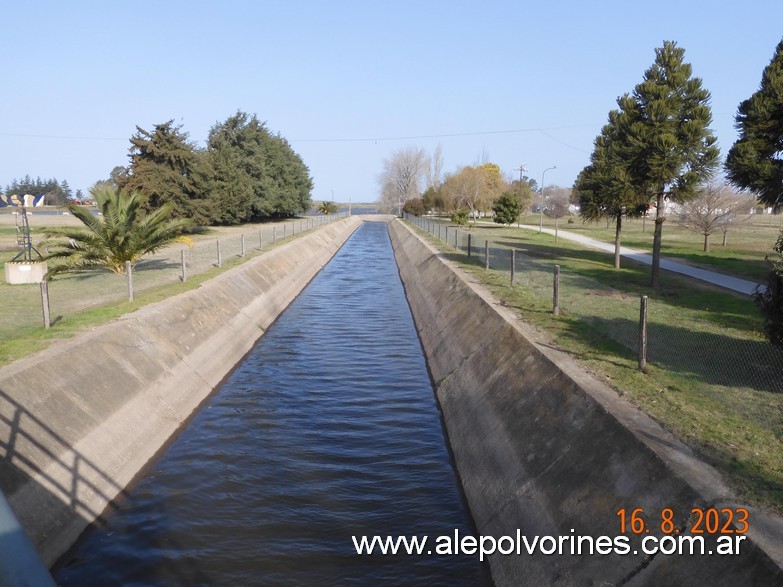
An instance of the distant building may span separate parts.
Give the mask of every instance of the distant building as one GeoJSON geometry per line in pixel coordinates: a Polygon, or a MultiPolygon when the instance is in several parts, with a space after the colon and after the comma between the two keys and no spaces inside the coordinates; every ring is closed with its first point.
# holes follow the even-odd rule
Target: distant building
{"type": "Polygon", "coordinates": [[[30,194],[27,194],[21,197],[15,194],[9,196],[0,194],[0,208],[9,206],[12,207],[38,207],[44,205],[45,196],[41,194],[34,196],[30,194]]]}

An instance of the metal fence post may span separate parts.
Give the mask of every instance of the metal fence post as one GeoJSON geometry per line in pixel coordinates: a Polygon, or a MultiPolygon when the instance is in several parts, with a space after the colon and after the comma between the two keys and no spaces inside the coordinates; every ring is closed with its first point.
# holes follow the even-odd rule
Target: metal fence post
{"type": "Polygon", "coordinates": [[[187,281],[186,255],[184,248],[182,251],[181,249],[181,279],[183,283],[187,281]]]}
{"type": "Polygon", "coordinates": [[[559,264],[554,266],[553,291],[553,314],[558,315],[560,311],[559,296],[559,290],[560,268],[559,264]]]}
{"type": "Polygon", "coordinates": [[[217,267],[221,267],[222,265],[221,246],[220,241],[218,238],[216,241],[217,261],[217,267]]]}
{"type": "Polygon", "coordinates": [[[243,233],[240,238],[241,243],[240,250],[240,257],[244,257],[245,253],[245,237],[243,233]]]}
{"type": "Polygon", "coordinates": [[[490,261],[489,256],[490,252],[489,241],[485,239],[485,270],[488,270],[490,267],[490,261]]]}
{"type": "Polygon", "coordinates": [[[262,250],[263,248],[263,234],[261,230],[259,230],[259,250],[262,250]]]}
{"type": "Polygon", "coordinates": [[[48,329],[51,325],[50,312],[49,296],[48,289],[48,281],[41,281],[40,284],[41,297],[44,327],[48,329]]]}
{"type": "Polygon", "coordinates": [[[510,285],[513,286],[515,279],[516,251],[513,247],[511,250],[511,262],[510,281],[510,285]]]}
{"type": "Polygon", "coordinates": [[[469,232],[468,237],[467,252],[467,256],[470,257],[471,255],[471,248],[472,234],[470,233],[469,232]]]}
{"type": "Polygon", "coordinates": [[[646,372],[647,366],[647,351],[648,341],[647,336],[648,314],[648,296],[642,295],[640,299],[640,320],[639,337],[638,360],[639,369],[643,372],[646,372]]]}
{"type": "Polygon", "coordinates": [[[130,302],[134,301],[133,275],[132,265],[130,261],[126,261],[125,265],[126,269],[127,284],[128,290],[128,301],[130,302]]]}
{"type": "Polygon", "coordinates": [[[455,228],[455,232],[454,245],[456,249],[459,249],[459,245],[458,240],[459,236],[459,232],[458,228],[455,228]]]}

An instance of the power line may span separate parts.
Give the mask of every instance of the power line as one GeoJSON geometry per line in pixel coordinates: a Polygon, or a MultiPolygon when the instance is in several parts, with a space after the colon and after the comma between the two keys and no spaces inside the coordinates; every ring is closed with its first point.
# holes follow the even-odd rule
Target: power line
{"type": "MultiPolygon", "coordinates": [[[[398,136],[366,137],[344,137],[288,139],[292,143],[296,142],[305,143],[314,143],[385,142],[405,140],[415,140],[490,135],[515,134],[537,132],[556,142],[574,150],[584,153],[588,152],[555,137],[546,131],[552,131],[577,128],[591,127],[595,125],[571,125],[547,128],[533,128],[487,131],[398,136]]],[[[0,133],[0,137],[29,138],[52,140],[116,141],[128,142],[129,138],[83,136],[49,135],[14,133],[0,133]]]]}
{"type": "Polygon", "coordinates": [[[46,139],[69,140],[88,140],[111,141],[129,141],[127,137],[123,138],[109,137],[95,137],[73,136],[47,135],[12,133],[0,133],[0,136],[19,138],[35,138],[46,139]]]}

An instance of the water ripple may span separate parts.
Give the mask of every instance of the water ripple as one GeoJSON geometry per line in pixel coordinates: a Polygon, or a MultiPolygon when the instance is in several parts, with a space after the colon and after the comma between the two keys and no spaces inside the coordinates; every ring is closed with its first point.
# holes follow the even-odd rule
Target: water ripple
{"type": "Polygon", "coordinates": [[[365,223],[328,265],[281,316],[197,416],[130,491],[131,496],[103,529],[88,532],[61,562],[54,575],[60,585],[231,585],[476,585],[485,577],[475,557],[433,556],[356,556],[351,535],[430,535],[471,533],[444,441],[436,403],[383,223],[365,223]]]}

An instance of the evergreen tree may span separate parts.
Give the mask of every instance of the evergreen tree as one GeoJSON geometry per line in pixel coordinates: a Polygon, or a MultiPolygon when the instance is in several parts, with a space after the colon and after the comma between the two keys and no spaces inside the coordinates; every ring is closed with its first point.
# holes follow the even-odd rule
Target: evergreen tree
{"type": "Polygon", "coordinates": [[[776,346],[783,347],[783,232],[774,247],[775,256],[771,259],[767,258],[771,265],[767,281],[767,287],[758,289],[753,295],[754,302],[760,309],[764,319],[764,328],[770,342],[776,346]]]}
{"type": "Polygon", "coordinates": [[[752,190],[765,205],[779,209],[783,203],[783,40],[778,45],[771,61],[763,72],[759,90],[740,104],[735,120],[740,136],[728,153],[725,165],[728,178],[739,188],[752,190]]]}
{"type": "Polygon", "coordinates": [[[425,213],[431,210],[435,209],[439,211],[442,210],[442,203],[439,196],[439,189],[434,186],[430,186],[424,192],[421,199],[425,213]]]}
{"type": "Polygon", "coordinates": [[[208,141],[207,157],[211,170],[210,195],[214,201],[219,222],[226,223],[243,222],[252,219],[263,219],[275,216],[288,216],[307,211],[311,206],[312,181],[307,168],[299,157],[282,137],[272,134],[256,116],[238,112],[222,123],[217,124],[211,129],[208,141]]]}
{"type": "Polygon", "coordinates": [[[120,181],[120,189],[129,192],[141,192],[148,198],[145,205],[147,209],[156,209],[170,203],[173,217],[184,217],[192,219],[199,224],[210,223],[208,204],[198,198],[195,182],[195,176],[198,159],[194,145],[189,141],[188,134],[182,131],[180,126],[174,125],[173,119],[164,123],[156,124],[152,133],[137,126],[137,133],[131,138],[130,163],[127,176],[118,175],[112,178],[120,181]]]}
{"type": "Polygon", "coordinates": [[[22,181],[15,179],[6,187],[6,195],[18,195],[20,198],[28,194],[36,196],[41,195],[45,195],[45,204],[57,206],[66,204],[71,192],[67,181],[60,182],[55,178],[44,180],[38,177],[33,181],[29,175],[25,175],[22,181]]]}
{"type": "Polygon", "coordinates": [[[253,205],[256,193],[254,186],[262,180],[264,173],[261,135],[267,131],[254,117],[250,119],[246,114],[239,112],[223,122],[213,126],[209,133],[207,149],[207,162],[210,168],[208,173],[210,177],[209,194],[215,208],[215,221],[222,224],[233,224],[249,221],[253,216],[253,205]]]}
{"type": "Polygon", "coordinates": [[[62,180],[59,185],[61,191],[67,200],[71,198],[73,194],[67,181],[68,180],[62,180]]]}
{"type": "Polygon", "coordinates": [[[312,181],[307,167],[282,136],[269,134],[264,144],[265,166],[265,174],[261,185],[263,196],[258,202],[264,204],[262,208],[258,208],[257,214],[262,211],[271,216],[290,216],[307,211],[312,205],[311,195],[312,187],[312,181]]]}
{"type": "Polygon", "coordinates": [[[602,129],[601,134],[595,139],[591,162],[578,176],[573,188],[574,193],[578,198],[582,218],[589,222],[609,217],[615,221],[615,248],[614,267],[620,269],[620,254],[622,223],[623,217],[634,217],[642,214],[646,208],[645,196],[640,197],[632,183],[627,164],[630,155],[626,132],[627,117],[620,110],[611,110],[607,124],[602,129]]]}
{"type": "Polygon", "coordinates": [[[510,225],[517,220],[521,210],[520,202],[516,194],[509,192],[503,192],[495,201],[492,207],[494,214],[494,223],[510,225]]]}
{"type": "MultiPolygon", "coordinates": [[[[783,204],[783,43],[781,40],[769,65],[764,69],[759,90],[740,104],[735,120],[740,136],[728,153],[726,167],[728,177],[737,187],[753,191],[761,202],[778,210],[783,204]]],[[[783,231],[774,248],[775,253],[768,276],[767,287],[756,292],[754,298],[764,317],[765,330],[772,344],[783,346],[783,231]]]]}
{"type": "Polygon", "coordinates": [[[709,104],[710,94],[702,85],[701,78],[692,77],[692,66],[684,61],[684,50],[671,41],[666,41],[656,52],[655,63],[644,73],[644,81],[636,86],[632,95],[626,95],[617,100],[621,110],[627,118],[628,149],[624,155],[627,169],[636,193],[647,194],[655,204],[656,210],[651,279],[651,285],[657,288],[659,280],[663,223],[666,219],[664,205],[666,201],[684,202],[694,197],[700,185],[712,175],[718,163],[719,152],[716,139],[709,128],[712,118],[709,104]]]}

